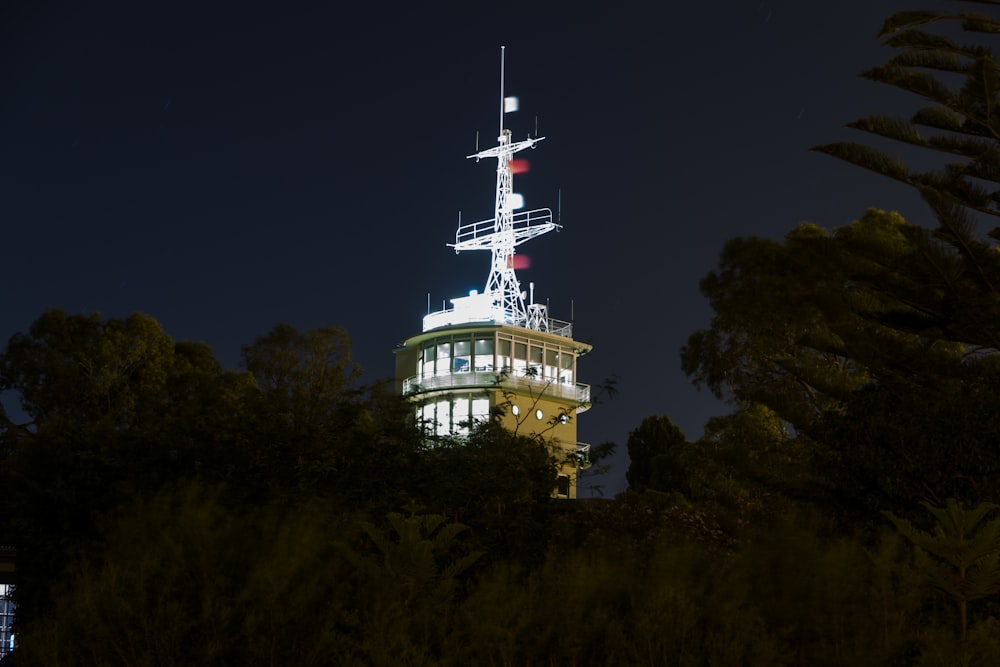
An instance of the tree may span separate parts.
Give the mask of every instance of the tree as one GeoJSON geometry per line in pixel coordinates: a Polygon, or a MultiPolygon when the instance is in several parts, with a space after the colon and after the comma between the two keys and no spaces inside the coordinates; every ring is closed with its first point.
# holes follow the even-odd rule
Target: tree
{"type": "Polygon", "coordinates": [[[46,605],[47,590],[72,553],[94,539],[100,517],[132,498],[158,490],[166,483],[197,474],[224,475],[228,467],[224,459],[231,455],[248,413],[244,408],[249,376],[223,370],[205,344],[174,342],[153,317],[137,313],[122,319],[104,319],[97,315],[69,315],[58,309],[44,312],[25,333],[14,334],[0,356],[0,390],[15,393],[29,421],[23,425],[8,421],[7,435],[13,492],[13,528],[18,549],[18,618],[27,619],[46,605]]]}
{"type": "Polygon", "coordinates": [[[710,418],[705,425],[703,436],[695,443],[687,474],[692,499],[708,503],[720,513],[728,515],[732,524],[740,525],[752,519],[773,517],[787,510],[790,502],[811,499],[825,491],[823,481],[815,472],[814,443],[807,438],[793,436],[775,412],[760,403],[742,406],[732,414],[710,418]]]}
{"type": "Polygon", "coordinates": [[[641,491],[650,488],[658,490],[677,490],[683,492],[676,475],[671,475],[671,468],[676,472],[678,459],[683,456],[681,450],[689,446],[683,432],[666,416],[655,415],[644,418],[639,427],[630,432],[627,442],[627,446],[630,462],[626,475],[630,490],[641,491]]]}
{"type": "Polygon", "coordinates": [[[299,332],[288,324],[280,324],[242,348],[243,365],[256,381],[258,391],[254,398],[254,435],[248,442],[247,463],[261,484],[271,492],[289,493],[303,487],[314,489],[319,485],[332,483],[351,463],[350,432],[365,412],[363,392],[355,385],[361,370],[351,357],[350,337],[346,331],[335,326],[299,332]]]}
{"type": "Polygon", "coordinates": [[[982,503],[973,508],[966,508],[954,499],[948,499],[941,508],[924,502],[925,508],[936,521],[932,533],[917,529],[912,523],[889,512],[885,513],[902,535],[917,547],[918,565],[927,578],[927,583],[954,600],[959,613],[959,641],[967,641],[969,628],[968,607],[970,602],[1000,593],[1000,518],[992,516],[999,507],[990,503],[982,503]]]}
{"type": "MultiPolygon", "coordinates": [[[[989,47],[977,44],[959,44],[947,37],[925,31],[920,27],[951,21],[960,22],[963,32],[991,35],[1000,34],[1000,21],[977,12],[905,11],[889,16],[878,35],[899,52],[884,65],[864,72],[862,76],[912,93],[931,103],[907,119],[880,114],[849,123],[851,127],[897,143],[924,149],[947,161],[936,169],[917,172],[879,148],[852,142],[838,142],[812,148],[915,187],[936,215],[936,233],[922,237],[920,250],[928,259],[928,275],[936,289],[915,292],[909,304],[919,315],[942,324],[942,336],[963,342],[973,348],[1000,349],[1000,267],[995,246],[977,237],[973,224],[976,215],[1000,216],[1000,69],[989,47]]],[[[998,5],[995,0],[963,0],[968,3],[998,5]]],[[[1000,240],[1000,229],[993,229],[989,236],[1000,240]]]]}
{"type": "Polygon", "coordinates": [[[756,238],[733,238],[723,249],[719,271],[710,273],[700,284],[715,313],[709,329],[693,333],[682,351],[682,366],[697,386],[706,386],[718,396],[766,405],[800,432],[808,434],[824,414],[841,411],[845,400],[856,390],[872,382],[908,385],[916,374],[954,375],[963,357],[964,348],[941,335],[942,327],[925,319],[911,304],[914,292],[934,289],[923,281],[933,262],[921,252],[923,229],[906,223],[898,214],[870,209],[861,219],[832,233],[806,222],[787,235],[784,243],[756,238]]]}
{"type": "Polygon", "coordinates": [[[271,409],[285,415],[291,428],[303,431],[321,427],[328,420],[331,408],[337,404],[360,376],[360,367],[351,359],[351,344],[349,334],[340,327],[326,327],[308,330],[301,334],[289,324],[278,324],[268,333],[242,348],[242,357],[245,368],[253,375],[271,409]]]}
{"type": "Polygon", "coordinates": [[[171,365],[174,343],[155,319],[137,312],[124,319],[103,320],[98,314],[69,316],[59,308],[44,312],[32,325],[27,333],[17,333],[10,339],[0,361],[0,390],[17,392],[23,410],[31,419],[29,426],[36,431],[55,421],[68,428],[103,426],[112,429],[136,427],[145,419],[155,415],[156,399],[165,386],[171,365]]]}
{"type": "MultiPolygon", "coordinates": [[[[798,486],[811,475],[818,491],[829,490],[830,500],[873,518],[882,509],[953,496],[969,500],[1000,500],[994,457],[997,448],[993,421],[982,419],[982,410],[989,410],[1000,369],[1000,357],[981,348],[966,332],[962,310],[954,308],[948,287],[936,279],[944,258],[958,266],[968,265],[958,251],[928,237],[927,231],[893,214],[870,209],[860,220],[831,232],[809,224],[801,225],[780,242],[757,239],[734,239],[726,244],[718,271],[710,274],[701,285],[715,312],[709,329],[693,333],[682,353],[683,367],[698,386],[705,386],[741,407],[763,404],[791,426],[788,438],[799,448],[812,442],[811,452],[799,462],[811,462],[812,473],[798,467],[798,486]],[[927,243],[937,243],[935,254],[927,253],[927,243]],[[946,417],[937,424],[930,415],[946,417]]],[[[970,288],[963,294],[971,300],[975,292],[970,288]]]]}

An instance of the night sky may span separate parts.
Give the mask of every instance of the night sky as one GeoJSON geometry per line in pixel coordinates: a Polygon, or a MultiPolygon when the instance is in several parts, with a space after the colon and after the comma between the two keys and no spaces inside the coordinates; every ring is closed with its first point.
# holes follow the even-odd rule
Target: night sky
{"type": "Polygon", "coordinates": [[[657,10],[612,3],[585,10],[582,3],[467,3],[459,10],[338,7],[339,3],[71,3],[5,2],[0,10],[0,341],[25,328],[47,307],[119,318],[138,310],[156,317],[173,338],[205,341],[226,367],[238,367],[240,346],[282,321],[301,329],[338,324],[350,331],[366,383],[393,375],[393,347],[419,331],[430,292],[433,311],[449,299],[483,287],[489,268],[488,252],[455,253],[449,248],[461,210],[463,223],[492,217],[496,161],[475,162],[464,157],[496,142],[500,45],[506,45],[507,94],[520,97],[520,111],[506,118],[516,141],[537,129],[546,139],[528,154],[532,170],[513,182],[530,208],[561,206],[563,229],[520,246],[532,264],[518,275],[555,318],[575,320],[575,337],[595,345],[579,366],[584,383],[618,375],[619,395],[580,417],[580,440],[620,444],[614,470],[604,481],[606,495],[624,489],[626,436],[649,414],[667,414],[694,440],[706,419],[729,408],[694,388],[680,370],[679,352],[691,332],[707,325],[711,312],[697,288],[727,239],[743,234],[779,238],[804,219],[831,228],[849,223],[870,206],[898,210],[911,222],[930,224],[928,211],[907,188],[806,149],[838,139],[865,140],[842,124],[870,113],[911,113],[917,100],[856,76],[889,55],[874,36],[891,11],[948,6],[945,2],[850,0],[830,4],[797,0],[723,0],[665,3],[657,10]]]}

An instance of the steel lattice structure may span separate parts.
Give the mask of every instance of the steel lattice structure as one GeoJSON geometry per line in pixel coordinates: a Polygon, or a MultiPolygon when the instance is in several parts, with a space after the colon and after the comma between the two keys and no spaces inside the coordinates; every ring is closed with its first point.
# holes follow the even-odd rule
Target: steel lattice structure
{"type": "Polygon", "coordinates": [[[529,309],[525,305],[525,295],[516,276],[513,259],[516,246],[530,239],[559,228],[552,218],[552,211],[547,208],[514,213],[513,190],[512,158],[517,152],[533,147],[545,137],[536,137],[514,142],[510,131],[504,127],[505,100],[504,93],[504,52],[501,46],[500,103],[498,145],[468,156],[478,161],[484,158],[497,158],[497,170],[494,218],[459,226],[454,244],[448,244],[458,252],[465,250],[490,250],[492,259],[484,293],[492,302],[495,309],[502,312],[504,321],[513,325],[537,329],[544,328],[547,319],[535,311],[529,319],[529,309]]]}

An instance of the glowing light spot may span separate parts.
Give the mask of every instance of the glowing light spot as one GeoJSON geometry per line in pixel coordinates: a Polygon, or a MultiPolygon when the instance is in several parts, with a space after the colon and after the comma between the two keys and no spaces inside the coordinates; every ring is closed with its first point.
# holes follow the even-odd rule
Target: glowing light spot
{"type": "Polygon", "coordinates": [[[511,171],[514,174],[527,173],[530,169],[530,162],[525,159],[511,159],[509,163],[511,171]]]}
{"type": "Polygon", "coordinates": [[[504,113],[507,113],[517,111],[519,107],[519,99],[515,96],[511,96],[509,97],[505,97],[503,101],[504,105],[504,113]]]}
{"type": "Polygon", "coordinates": [[[513,255],[507,257],[507,267],[517,270],[530,268],[530,257],[522,254],[513,255]]]}
{"type": "Polygon", "coordinates": [[[522,195],[517,193],[512,193],[507,196],[507,204],[512,210],[516,210],[524,207],[524,199],[522,195]]]}

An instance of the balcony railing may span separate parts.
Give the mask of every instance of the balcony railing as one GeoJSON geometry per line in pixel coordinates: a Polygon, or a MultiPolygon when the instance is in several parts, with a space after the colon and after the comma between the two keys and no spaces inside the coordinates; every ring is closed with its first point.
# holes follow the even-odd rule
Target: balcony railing
{"type": "Polygon", "coordinates": [[[469,371],[437,375],[413,376],[403,380],[403,394],[408,395],[452,389],[480,387],[514,391],[534,396],[543,396],[562,399],[589,406],[591,393],[589,385],[580,383],[561,383],[555,380],[534,375],[517,375],[492,371],[469,371]]]}
{"type": "Polygon", "coordinates": [[[492,307],[488,309],[450,308],[431,313],[423,317],[423,331],[429,331],[447,326],[470,324],[507,324],[554,334],[568,338],[572,338],[573,323],[545,316],[539,317],[517,317],[499,307],[492,307]]]}

